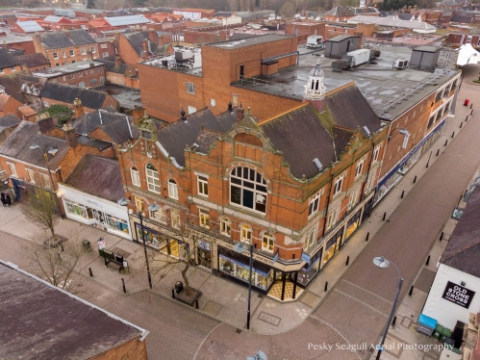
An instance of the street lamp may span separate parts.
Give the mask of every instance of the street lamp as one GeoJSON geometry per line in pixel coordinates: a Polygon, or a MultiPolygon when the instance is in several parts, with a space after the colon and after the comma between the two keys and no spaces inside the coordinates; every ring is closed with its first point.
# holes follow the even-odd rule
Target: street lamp
{"type": "Polygon", "coordinates": [[[375,360],[380,360],[380,357],[383,350],[383,346],[386,338],[393,315],[396,305],[403,283],[404,279],[401,277],[400,272],[397,266],[392,262],[388,260],[382,256],[380,257],[375,257],[372,262],[378,267],[383,269],[393,265],[396,270],[398,274],[398,285],[397,290],[393,304],[389,316],[385,329],[381,342],[379,346],[377,355],[375,360]]]}
{"type": "MultiPolygon", "coordinates": [[[[247,312],[247,330],[249,330],[250,324],[250,311],[251,289],[252,270],[253,264],[253,244],[250,242],[249,246],[250,250],[249,271],[248,291],[247,312]]],[[[242,254],[249,249],[247,244],[243,242],[238,242],[240,243],[235,244],[234,249],[237,252],[242,254]]]]}
{"type": "MultiPolygon", "coordinates": [[[[147,254],[147,250],[145,237],[143,223],[143,213],[142,215],[143,205],[139,212],[138,210],[138,215],[140,220],[140,224],[142,236],[144,250],[145,260],[147,271],[148,278],[149,288],[152,289],[152,284],[151,275],[150,271],[148,258],[147,254]]],[[[117,201],[118,204],[122,206],[127,206],[130,202],[130,200],[129,200],[124,197],[121,198],[121,199],[117,201]]],[[[151,212],[155,212],[159,210],[160,207],[156,204],[153,203],[148,206],[148,210],[151,212]]]]}

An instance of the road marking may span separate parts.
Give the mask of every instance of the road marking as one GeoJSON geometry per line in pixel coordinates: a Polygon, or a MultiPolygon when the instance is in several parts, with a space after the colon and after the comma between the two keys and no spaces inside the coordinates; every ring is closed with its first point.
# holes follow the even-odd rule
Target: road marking
{"type": "Polygon", "coordinates": [[[376,294],[361,287],[355,284],[345,280],[342,280],[342,281],[347,283],[364,291],[381,299],[390,304],[394,303],[393,302],[386,299],[376,294]]]}
{"type": "Polygon", "coordinates": [[[215,326],[206,336],[202,341],[198,347],[196,352],[195,353],[194,360],[197,358],[198,353],[202,348],[205,342],[210,336],[220,325],[224,324],[225,323],[221,322],[215,326]]]}
{"type": "MultiPolygon", "coordinates": [[[[335,331],[338,335],[342,337],[347,344],[351,346],[351,344],[346,338],[343,334],[334,327],[327,322],[321,319],[316,319],[319,321],[323,323],[335,331]]],[[[356,350],[352,351],[357,355],[358,359],[362,360],[361,356],[358,354],[356,350]]],[[[352,348],[354,349],[353,346],[352,348]]]]}
{"type": "Polygon", "coordinates": [[[389,316],[378,310],[366,303],[354,297],[336,289],[334,291],[338,292],[343,295],[352,299],[366,306],[382,315],[387,316],[385,317],[389,316]]]}

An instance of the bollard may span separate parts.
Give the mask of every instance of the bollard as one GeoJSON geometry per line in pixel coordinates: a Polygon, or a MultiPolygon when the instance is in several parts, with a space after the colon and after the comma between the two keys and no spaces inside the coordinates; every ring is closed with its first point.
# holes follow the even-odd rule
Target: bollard
{"type": "Polygon", "coordinates": [[[403,199],[404,197],[404,190],[402,190],[401,198],[403,199]]]}
{"type": "Polygon", "coordinates": [[[173,287],[172,290],[172,298],[175,299],[175,291],[173,287]]]}
{"type": "Polygon", "coordinates": [[[444,146],[447,146],[448,142],[448,138],[445,142],[444,146]]]}
{"type": "Polygon", "coordinates": [[[473,103],[470,104],[470,109],[474,108],[473,107],[473,103]]]}
{"type": "Polygon", "coordinates": [[[383,220],[381,221],[385,221],[387,213],[385,212],[383,216],[383,220]]]}
{"type": "Polygon", "coordinates": [[[438,157],[440,150],[441,149],[437,149],[436,157],[437,155],[438,157]]]}
{"type": "Polygon", "coordinates": [[[460,128],[462,128],[463,124],[463,122],[460,123],[460,128]]]}
{"type": "Polygon", "coordinates": [[[198,309],[199,309],[198,298],[196,298],[195,301],[195,308],[198,309]]]}
{"type": "Polygon", "coordinates": [[[89,271],[90,277],[93,277],[92,269],[89,267],[89,271]]]}
{"type": "Polygon", "coordinates": [[[392,327],[395,327],[396,323],[396,321],[397,317],[395,315],[393,319],[391,326],[392,324],[392,327]]]}
{"type": "Polygon", "coordinates": [[[453,132],[451,136],[451,138],[454,138],[455,132],[453,132]]]}
{"type": "Polygon", "coordinates": [[[466,123],[468,120],[469,116],[467,114],[465,121],[466,123]]]}
{"type": "Polygon", "coordinates": [[[443,231],[440,236],[439,241],[441,241],[443,239],[444,233],[443,231]]]}
{"type": "Polygon", "coordinates": [[[327,292],[328,290],[328,281],[326,282],[325,283],[324,291],[327,292]]]}
{"type": "Polygon", "coordinates": [[[415,176],[413,182],[414,183],[416,183],[417,177],[418,176],[415,176]]]}
{"type": "Polygon", "coordinates": [[[463,196],[465,197],[468,191],[468,189],[466,189],[464,195],[463,196]]]}
{"type": "Polygon", "coordinates": [[[365,241],[368,241],[369,240],[369,236],[370,234],[368,231],[366,237],[365,241]]]}
{"type": "Polygon", "coordinates": [[[346,263],[345,265],[348,266],[349,264],[349,256],[347,256],[346,263]]]}
{"type": "Polygon", "coordinates": [[[463,198],[463,195],[460,195],[459,203],[459,205],[462,200],[463,198]]]}
{"type": "Polygon", "coordinates": [[[431,257],[430,254],[427,258],[425,265],[428,266],[429,265],[430,257],[431,257]]]}
{"type": "Polygon", "coordinates": [[[426,166],[427,169],[429,166],[429,162],[431,158],[433,151],[433,149],[430,153],[426,166]]]}
{"type": "Polygon", "coordinates": [[[473,115],[473,111],[474,112],[472,109],[470,115],[473,115]]]}
{"type": "Polygon", "coordinates": [[[414,287],[413,284],[411,287],[408,295],[411,296],[412,296],[413,291],[414,287]]]}
{"type": "Polygon", "coordinates": [[[124,280],[125,279],[121,278],[123,290],[124,293],[126,293],[126,289],[124,280]]]}

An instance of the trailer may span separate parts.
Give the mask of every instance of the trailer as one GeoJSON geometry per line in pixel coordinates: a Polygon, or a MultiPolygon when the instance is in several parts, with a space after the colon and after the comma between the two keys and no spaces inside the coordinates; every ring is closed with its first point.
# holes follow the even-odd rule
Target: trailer
{"type": "Polygon", "coordinates": [[[323,37],[319,35],[312,35],[307,38],[307,48],[312,49],[322,49],[325,47],[323,39],[323,37]]]}

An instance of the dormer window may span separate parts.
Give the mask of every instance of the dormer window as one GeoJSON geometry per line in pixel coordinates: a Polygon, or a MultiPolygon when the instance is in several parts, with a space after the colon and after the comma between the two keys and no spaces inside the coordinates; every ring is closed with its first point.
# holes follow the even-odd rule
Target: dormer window
{"type": "Polygon", "coordinates": [[[142,130],[142,137],[149,140],[152,138],[152,134],[148,131],[146,130],[142,130]]]}

